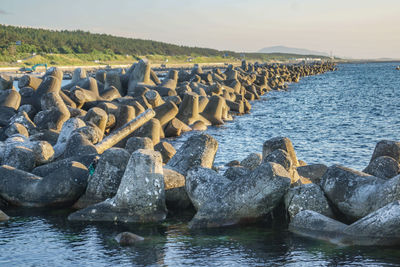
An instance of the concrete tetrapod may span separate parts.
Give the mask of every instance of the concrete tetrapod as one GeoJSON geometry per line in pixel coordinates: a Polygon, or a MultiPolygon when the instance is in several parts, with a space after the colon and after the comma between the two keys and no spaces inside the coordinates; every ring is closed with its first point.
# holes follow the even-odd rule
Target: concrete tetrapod
{"type": "Polygon", "coordinates": [[[186,93],[181,104],[179,108],[179,111],[176,117],[177,118],[186,124],[189,125],[199,120],[206,122],[210,125],[210,122],[209,122],[201,116],[199,114],[199,96],[195,93],[186,93]]]}
{"type": "Polygon", "coordinates": [[[226,103],[224,98],[220,96],[214,95],[209,100],[204,110],[201,114],[204,117],[209,121],[210,121],[212,125],[219,125],[224,124],[223,117],[223,108],[226,107],[226,103]]]}
{"type": "Polygon", "coordinates": [[[294,166],[295,167],[299,166],[298,160],[292,143],[290,139],[286,137],[276,137],[271,139],[264,142],[263,147],[263,160],[269,154],[278,149],[282,149],[288,153],[291,159],[294,166]]]}
{"type": "Polygon", "coordinates": [[[149,109],[144,112],[128,123],[124,125],[120,128],[115,130],[109,135],[96,145],[96,148],[99,154],[102,154],[107,149],[112,147],[144,124],[148,121],[155,116],[155,112],[151,109],[149,109]]]}
{"type": "Polygon", "coordinates": [[[197,210],[196,214],[189,224],[189,228],[204,228],[228,226],[257,219],[273,210],[279,203],[284,195],[290,187],[290,179],[288,174],[284,168],[279,164],[266,162],[262,164],[257,168],[247,177],[240,177],[233,181],[209,169],[198,167],[192,168],[187,174],[185,187],[189,197],[197,210]]]}
{"type": "Polygon", "coordinates": [[[42,177],[4,165],[0,167],[0,196],[12,205],[18,206],[31,207],[68,206],[73,204],[83,193],[87,184],[88,171],[86,167],[79,162],[70,161],[60,168],[42,177]]]}
{"type": "Polygon", "coordinates": [[[303,210],[312,210],[320,213],[330,218],[334,218],[333,212],[322,190],[318,185],[314,184],[305,184],[307,185],[298,186],[290,189],[284,198],[285,206],[287,210],[288,214],[291,219],[296,215],[303,210]]]}
{"type": "Polygon", "coordinates": [[[165,174],[168,175],[168,180],[175,180],[182,181],[183,177],[183,182],[174,183],[175,187],[169,187],[166,193],[166,201],[170,204],[168,207],[173,209],[182,210],[192,206],[191,202],[187,195],[185,188],[185,177],[190,168],[198,166],[206,168],[212,168],[214,160],[218,147],[218,142],[212,136],[205,134],[197,134],[190,137],[178,150],[172,158],[167,164],[164,169],[169,169],[169,171],[165,174]]]}
{"type": "Polygon", "coordinates": [[[74,208],[80,209],[103,201],[109,198],[114,197],[118,189],[127,164],[130,157],[130,153],[123,149],[119,148],[110,148],[101,155],[94,172],[89,178],[87,187],[85,192],[74,205],[74,208]]]}
{"type": "Polygon", "coordinates": [[[34,119],[35,124],[38,128],[43,129],[53,130],[59,132],[64,124],[70,117],[70,113],[67,107],[58,92],[49,92],[41,96],[41,111],[37,113],[34,119]]]}
{"type": "Polygon", "coordinates": [[[19,88],[28,87],[32,88],[35,90],[37,89],[42,81],[43,80],[34,76],[28,75],[23,75],[18,81],[18,86],[19,88]]]}
{"type": "Polygon", "coordinates": [[[400,244],[400,201],[394,201],[357,221],[350,225],[347,225],[327,217],[314,211],[306,210],[299,212],[293,219],[289,226],[290,231],[300,235],[330,242],[335,244],[344,245],[373,246],[392,246],[400,244]]]}
{"type": "Polygon", "coordinates": [[[103,221],[126,222],[153,222],[165,220],[167,212],[165,204],[165,194],[163,173],[161,156],[159,152],[148,150],[137,150],[131,155],[116,195],[112,198],[71,214],[68,219],[72,221],[103,221]]]}
{"type": "Polygon", "coordinates": [[[136,87],[141,84],[148,85],[154,85],[154,84],[150,78],[151,68],[150,63],[145,59],[141,59],[135,66],[129,78],[127,94],[132,96],[136,95],[135,94],[136,87]]]}
{"type": "Polygon", "coordinates": [[[384,179],[380,178],[337,165],[335,165],[328,168],[321,181],[321,187],[327,197],[333,205],[349,219],[353,221],[359,219],[396,200],[400,200],[400,174],[390,179],[384,179]]]}

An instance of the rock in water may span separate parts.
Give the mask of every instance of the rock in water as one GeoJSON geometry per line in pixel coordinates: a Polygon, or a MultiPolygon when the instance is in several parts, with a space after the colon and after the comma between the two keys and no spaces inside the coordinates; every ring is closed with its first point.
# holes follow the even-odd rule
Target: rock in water
{"type": "Polygon", "coordinates": [[[396,245],[400,244],[400,201],[395,201],[387,205],[350,225],[344,230],[345,238],[341,242],[345,244],[364,245],[382,245],[386,246],[391,245],[396,245]]]}
{"type": "Polygon", "coordinates": [[[333,213],[325,196],[323,192],[319,186],[315,184],[308,184],[300,186],[293,188],[291,188],[285,196],[284,203],[290,218],[291,219],[300,212],[304,210],[310,210],[315,211],[328,217],[333,218],[333,213]]]}
{"type": "Polygon", "coordinates": [[[311,210],[305,210],[298,213],[292,220],[289,225],[289,229],[290,231],[300,235],[317,239],[327,241],[334,243],[338,243],[338,240],[343,236],[343,232],[347,225],[311,210]]]}
{"type": "Polygon", "coordinates": [[[131,155],[126,150],[119,148],[110,148],[102,154],[92,176],[89,179],[85,194],[74,204],[74,207],[80,209],[103,201],[109,198],[114,197],[118,189],[127,164],[131,155]]]}
{"type": "Polygon", "coordinates": [[[290,139],[286,137],[276,137],[266,141],[263,145],[263,159],[269,154],[274,151],[278,149],[282,149],[288,153],[291,159],[293,164],[295,167],[299,166],[298,160],[292,143],[290,139]]]}
{"type": "Polygon", "coordinates": [[[328,168],[328,167],[322,164],[311,164],[313,165],[309,165],[298,167],[297,170],[298,174],[303,177],[310,179],[313,182],[311,183],[319,184],[321,180],[321,179],[326,172],[328,168]]]}
{"type": "Polygon", "coordinates": [[[78,211],[70,215],[68,219],[74,221],[107,221],[130,222],[152,222],[164,220],[167,212],[165,204],[165,194],[163,173],[162,164],[162,158],[159,152],[148,150],[140,150],[134,152],[130,158],[116,195],[112,198],[78,211]]]}
{"type": "Polygon", "coordinates": [[[369,164],[363,171],[364,172],[380,178],[389,179],[399,174],[400,170],[400,166],[398,162],[394,159],[392,157],[386,156],[380,156],[371,161],[369,164]]]}
{"type": "Polygon", "coordinates": [[[192,228],[218,227],[231,225],[240,223],[244,221],[256,219],[270,212],[281,200],[283,196],[290,187],[290,177],[286,170],[279,164],[266,162],[262,164],[257,168],[247,177],[240,177],[233,181],[219,174],[212,170],[200,167],[192,168],[188,173],[186,180],[186,190],[190,199],[197,210],[196,214],[189,225],[192,228]]]}
{"type": "Polygon", "coordinates": [[[293,219],[289,226],[289,230],[300,235],[314,238],[331,242],[335,244],[346,245],[377,246],[392,246],[400,244],[400,201],[394,201],[350,225],[347,225],[329,218],[314,211],[306,210],[299,212],[293,219]]]}
{"type": "Polygon", "coordinates": [[[400,200],[400,175],[394,177],[388,180],[383,179],[372,176],[365,173],[355,171],[338,165],[334,165],[328,169],[321,181],[321,187],[330,201],[345,215],[351,220],[357,220],[382,207],[396,200],[400,200]]]}
{"type": "Polygon", "coordinates": [[[8,221],[10,219],[9,216],[7,216],[4,212],[0,210],[0,222],[8,221]]]}
{"type": "Polygon", "coordinates": [[[115,240],[122,246],[129,246],[133,245],[138,242],[144,241],[144,238],[138,235],[128,232],[122,232],[115,237],[115,240]]]}
{"type": "Polygon", "coordinates": [[[64,206],[72,205],[84,192],[87,185],[88,172],[86,167],[80,163],[72,161],[43,177],[42,177],[4,165],[0,167],[0,196],[11,204],[16,206],[33,207],[64,206]]]}
{"type": "Polygon", "coordinates": [[[385,140],[381,140],[383,141],[378,142],[374,150],[373,154],[371,158],[371,162],[375,159],[382,156],[387,156],[391,157],[397,161],[399,164],[400,162],[400,142],[385,140]]]}
{"type": "Polygon", "coordinates": [[[187,171],[191,168],[195,166],[199,166],[207,168],[211,168],[213,164],[214,160],[218,147],[218,142],[211,136],[207,134],[198,134],[190,137],[178,150],[168,163],[167,166],[168,166],[186,176],[187,171]]]}
{"type": "MultiPolygon", "coordinates": [[[[169,161],[165,167],[179,173],[185,177],[190,168],[197,166],[208,168],[212,167],[219,143],[211,136],[206,134],[199,134],[192,136],[183,144],[169,161]]],[[[192,204],[185,189],[185,182],[179,187],[170,188],[166,193],[168,208],[182,210],[192,206],[192,204]]]]}

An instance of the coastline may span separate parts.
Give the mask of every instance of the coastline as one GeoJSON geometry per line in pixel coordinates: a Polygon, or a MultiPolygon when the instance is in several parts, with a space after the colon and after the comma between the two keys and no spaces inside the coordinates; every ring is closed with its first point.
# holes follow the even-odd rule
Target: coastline
{"type": "MultiPolygon", "coordinates": [[[[57,97],[52,90],[60,90],[58,99],[40,103],[41,111],[24,116],[25,122],[19,126],[23,118],[13,121],[14,132],[3,132],[6,136],[19,144],[13,144],[6,150],[15,152],[18,165],[12,169],[4,165],[0,168],[3,179],[12,178],[18,188],[18,180],[21,176],[42,175],[40,182],[32,181],[32,186],[28,185],[26,194],[21,195],[11,187],[0,190],[1,195],[12,205],[31,207],[51,207],[55,203],[43,201],[40,183],[47,188],[48,179],[46,175],[56,168],[63,175],[52,177],[69,189],[68,194],[61,192],[63,200],[46,192],[48,199],[58,198],[57,206],[68,207],[72,204],[80,210],[69,215],[70,221],[87,221],[152,222],[163,221],[167,215],[166,210],[179,210],[191,207],[191,203],[195,203],[198,213],[189,224],[189,228],[200,228],[219,227],[241,223],[249,218],[258,219],[272,211],[291,188],[307,188],[308,183],[313,185],[312,194],[322,194],[310,171],[299,171],[312,167],[297,159],[290,139],[279,137],[268,140],[264,143],[262,156],[254,152],[241,162],[232,163],[225,178],[213,170],[213,163],[218,144],[211,136],[202,134],[189,138],[177,152],[162,138],[178,136],[183,132],[193,130],[201,131],[212,125],[221,125],[232,119],[234,115],[243,115],[251,111],[249,102],[272,90],[285,90],[288,82],[297,82],[301,77],[319,74],[336,69],[331,63],[308,65],[255,65],[244,62],[238,67],[229,66],[223,73],[219,68],[206,73],[197,65],[191,72],[171,70],[166,78],[160,82],[147,61],[140,61],[130,69],[122,73],[100,71],[92,78],[87,78],[87,73],[81,69],[76,69],[70,83],[60,88],[59,79],[63,74],[53,68],[38,86],[37,81],[26,79],[20,81],[38,88],[32,91],[21,87],[25,103],[35,105],[38,97],[57,97]],[[76,174],[86,176],[81,171],[87,168],[93,168],[99,184],[105,183],[104,179],[117,179],[104,166],[123,164],[122,154],[126,164],[124,173],[118,173],[120,182],[113,192],[115,196],[107,200],[102,197],[102,187],[95,189],[90,185],[95,180],[80,180],[85,186],[77,188],[67,180],[76,174]],[[46,136],[36,137],[49,149],[35,152],[35,141],[22,138],[25,133],[45,134],[44,130],[37,127],[58,127],[60,137],[67,122],[66,103],[74,134],[60,143],[64,143],[64,150],[56,151],[58,156],[51,159],[46,153],[51,150],[49,145],[58,149],[59,138],[46,136]],[[156,170],[145,173],[145,178],[152,179],[157,194],[141,195],[145,203],[153,203],[157,210],[146,208],[138,210],[138,204],[143,202],[131,194],[131,184],[135,184],[144,193],[149,188],[145,185],[135,183],[141,179],[134,174],[149,169],[156,170]],[[257,199],[252,199],[261,186],[270,185],[265,176],[282,181],[274,191],[273,201],[266,206],[257,199]],[[25,166],[26,158],[20,155],[30,148],[44,163],[25,166]],[[236,211],[236,204],[244,202],[251,207],[263,206],[261,213],[257,210],[236,211]],[[206,192],[211,188],[215,191],[211,195],[226,195],[227,202],[222,206],[206,192]],[[50,92],[35,98],[26,98],[27,93],[38,94],[44,88],[50,92]],[[236,187],[246,189],[248,199],[235,194],[236,187]],[[124,74],[132,77],[125,86],[126,90],[121,92],[124,74]],[[25,124],[29,117],[33,118],[36,126],[25,124]],[[209,186],[219,180],[230,187],[222,185],[209,186]],[[211,213],[206,203],[210,203],[217,214],[211,213]],[[255,187],[249,186],[249,179],[255,179],[255,187]],[[61,117],[50,116],[57,109],[61,117]],[[19,133],[22,142],[16,140],[15,131],[19,133]],[[80,171],[76,170],[73,162],[78,162],[80,171]],[[125,138],[136,130],[135,137],[125,138]],[[34,196],[33,199],[24,199],[24,195],[34,196]],[[113,147],[125,139],[127,143],[113,147]],[[135,214],[127,216],[126,209],[135,214]],[[203,181],[203,177],[209,177],[210,181],[203,181]],[[65,164],[60,171],[61,160],[65,164]],[[161,185],[164,178],[164,192],[161,185]],[[82,196],[83,187],[87,189],[82,196]],[[41,126],[41,120],[47,122],[41,126]],[[108,101],[105,97],[114,98],[108,101]],[[42,116],[40,112],[49,116],[42,116]]],[[[360,175],[346,168],[344,175],[360,175]]],[[[5,164],[14,164],[6,155],[5,164]]],[[[272,198],[268,190],[262,198],[272,198]]],[[[8,102],[17,106],[15,97],[8,102]]],[[[357,215],[359,219],[368,214],[364,212],[357,215]]],[[[384,198],[379,209],[387,204],[384,198]]],[[[7,89],[9,93],[16,94],[13,89],[7,89]]],[[[6,125],[8,131],[11,125],[6,125]]]]}

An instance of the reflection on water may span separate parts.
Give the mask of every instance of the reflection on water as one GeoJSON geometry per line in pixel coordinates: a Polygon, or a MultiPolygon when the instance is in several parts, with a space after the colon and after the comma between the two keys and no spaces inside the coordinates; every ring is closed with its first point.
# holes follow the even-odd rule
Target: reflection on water
{"type": "Polygon", "coordinates": [[[0,266],[108,266],[112,265],[131,266],[149,266],[153,265],[170,266],[188,265],[195,266],[270,266],[278,265],[295,266],[352,266],[384,264],[388,266],[396,266],[400,261],[400,248],[380,248],[340,247],[326,243],[298,237],[288,232],[285,226],[273,225],[261,222],[257,225],[192,231],[187,228],[187,220],[170,218],[165,223],[148,225],[119,225],[107,223],[97,224],[74,223],[66,221],[69,210],[57,211],[29,211],[17,209],[8,211],[13,218],[10,222],[0,225],[0,245],[1,251],[0,266]],[[132,247],[121,247],[114,242],[113,237],[121,231],[130,231],[146,237],[145,241],[132,247]]]}
{"type": "MultiPolygon", "coordinates": [[[[129,225],[72,223],[65,220],[70,210],[36,210],[10,209],[5,212],[13,217],[11,221],[0,224],[0,266],[183,266],[344,266],[400,266],[400,248],[350,247],[341,247],[296,236],[288,232],[285,225],[262,222],[256,225],[196,231],[189,231],[187,224],[193,214],[172,218],[160,224],[145,225],[133,224],[129,225]],[[123,231],[130,231],[145,237],[147,240],[132,247],[121,247],[113,241],[113,237],[123,231]]],[[[221,165],[233,159],[242,159],[251,152],[260,152],[264,141],[275,136],[288,136],[293,141],[298,157],[310,163],[340,164],[359,169],[365,168],[377,141],[384,138],[400,140],[398,130],[400,123],[400,75],[393,69],[396,64],[339,65],[339,71],[305,78],[300,83],[291,85],[289,92],[274,92],[253,103],[252,114],[239,117],[221,127],[207,130],[220,142],[215,165],[221,165]]],[[[178,147],[190,133],[174,142],[178,147]]]]}

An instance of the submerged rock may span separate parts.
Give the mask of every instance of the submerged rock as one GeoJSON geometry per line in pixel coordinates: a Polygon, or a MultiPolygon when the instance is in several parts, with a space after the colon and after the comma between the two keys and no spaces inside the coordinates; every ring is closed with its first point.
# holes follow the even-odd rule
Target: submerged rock
{"type": "Polygon", "coordinates": [[[71,214],[68,219],[72,221],[104,221],[127,222],[152,222],[164,220],[167,212],[165,204],[165,195],[161,153],[150,150],[138,150],[131,155],[117,192],[114,197],[71,214]]]}
{"type": "Polygon", "coordinates": [[[144,241],[144,238],[140,236],[133,233],[127,232],[122,232],[115,237],[115,240],[122,246],[129,246],[133,245],[138,242],[144,241]]]}
{"type": "Polygon", "coordinates": [[[2,211],[0,209],[0,222],[8,221],[10,219],[9,216],[2,211]]]}

